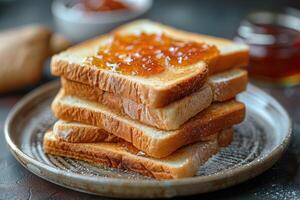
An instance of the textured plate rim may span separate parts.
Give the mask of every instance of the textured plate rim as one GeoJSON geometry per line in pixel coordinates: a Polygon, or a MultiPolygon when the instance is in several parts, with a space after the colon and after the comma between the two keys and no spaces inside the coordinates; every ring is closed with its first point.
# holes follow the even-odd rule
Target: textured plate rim
{"type": "MultiPolygon", "coordinates": [[[[214,191],[225,188],[245,181],[260,174],[272,166],[281,156],[287,148],[290,142],[292,131],[292,123],[285,109],[272,97],[257,87],[250,84],[247,86],[252,90],[261,94],[273,104],[288,122],[288,130],[286,130],[285,136],[281,142],[267,154],[263,155],[261,159],[256,159],[249,163],[232,169],[229,169],[222,173],[218,173],[207,176],[201,176],[186,178],[171,180],[137,180],[117,178],[89,176],[82,175],[67,171],[62,170],[38,161],[25,154],[22,150],[17,147],[10,137],[10,126],[12,126],[12,122],[20,110],[30,102],[31,100],[36,98],[47,91],[50,91],[58,87],[59,81],[55,80],[50,82],[35,89],[24,97],[12,108],[7,117],[4,125],[5,139],[14,157],[26,168],[33,173],[42,178],[59,185],[70,188],[74,190],[83,191],[87,193],[98,194],[96,193],[87,191],[80,188],[76,188],[63,184],[61,184],[38,173],[34,170],[28,167],[26,163],[32,164],[51,173],[68,178],[75,179],[78,181],[101,184],[107,185],[106,184],[116,187],[124,187],[124,185],[136,188],[134,189],[147,187],[165,189],[172,187],[183,187],[187,185],[224,180],[241,173],[245,173],[253,168],[258,169],[246,178],[243,178],[238,181],[232,181],[226,184],[220,184],[213,189],[210,189],[204,192],[214,191]]],[[[175,194],[163,195],[160,197],[178,196],[175,194]]],[[[111,196],[120,196],[111,194],[111,196]]]]}

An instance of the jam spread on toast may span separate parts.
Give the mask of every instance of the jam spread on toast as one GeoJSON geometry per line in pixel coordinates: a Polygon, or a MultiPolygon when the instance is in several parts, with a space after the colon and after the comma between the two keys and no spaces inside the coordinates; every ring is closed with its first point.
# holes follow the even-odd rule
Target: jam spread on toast
{"type": "Polygon", "coordinates": [[[97,55],[89,57],[85,60],[86,63],[103,69],[107,69],[128,75],[135,75],[147,77],[161,73],[167,68],[172,67],[182,67],[194,64],[201,60],[205,61],[212,56],[220,54],[218,50],[215,46],[202,43],[181,41],[173,39],[164,34],[152,34],[142,33],[138,35],[133,34],[131,35],[124,35],[116,34],[110,43],[101,47],[98,51],[97,55]]]}

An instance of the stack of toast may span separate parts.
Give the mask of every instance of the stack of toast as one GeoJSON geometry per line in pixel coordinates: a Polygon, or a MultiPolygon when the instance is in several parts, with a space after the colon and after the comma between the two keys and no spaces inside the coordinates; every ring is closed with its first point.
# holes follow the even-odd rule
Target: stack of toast
{"type": "Polygon", "coordinates": [[[229,145],[233,137],[233,126],[243,121],[245,114],[245,108],[244,104],[235,100],[235,96],[246,89],[247,81],[247,73],[242,67],[248,64],[248,50],[247,46],[223,39],[180,31],[170,27],[146,20],[140,20],[122,26],[108,34],[88,41],[73,47],[57,55],[53,56],[51,64],[52,74],[61,77],[61,88],[52,104],[53,113],[59,119],[49,131],[44,135],[44,151],[50,154],[78,159],[108,167],[124,169],[136,172],[143,175],[159,179],[171,179],[194,176],[199,168],[203,164],[223,147],[229,145]]]}

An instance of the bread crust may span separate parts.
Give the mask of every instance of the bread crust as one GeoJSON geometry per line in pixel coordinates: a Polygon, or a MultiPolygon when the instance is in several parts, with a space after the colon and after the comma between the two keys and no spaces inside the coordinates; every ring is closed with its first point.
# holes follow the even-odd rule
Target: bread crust
{"type": "MultiPolygon", "coordinates": [[[[92,163],[120,169],[130,170],[146,176],[158,179],[173,179],[194,176],[201,165],[202,165],[213,155],[219,151],[219,141],[217,136],[213,140],[206,142],[198,143],[179,149],[171,155],[165,158],[160,160],[143,155],[138,154],[128,149],[128,144],[124,145],[120,143],[116,144],[108,144],[98,143],[94,144],[90,143],[68,143],[51,137],[52,132],[47,132],[44,137],[44,143],[43,148],[46,153],[61,156],[82,160],[92,163]],[[182,163],[179,165],[175,165],[173,161],[182,163]]],[[[233,132],[229,130],[223,133],[221,131],[222,138],[232,138],[233,132]]]]}
{"type": "Polygon", "coordinates": [[[205,136],[207,136],[219,131],[230,127],[243,121],[245,114],[245,108],[244,104],[237,102],[233,100],[225,103],[214,104],[188,121],[177,130],[171,131],[163,131],[143,125],[136,121],[131,120],[125,116],[119,115],[113,111],[105,112],[101,109],[96,111],[92,109],[72,105],[61,102],[61,98],[63,97],[63,93],[60,93],[56,98],[52,104],[52,109],[55,116],[60,119],[68,121],[74,121],[86,124],[97,126],[133,144],[138,149],[142,150],[148,155],[157,158],[166,157],[182,146],[199,141],[205,136]],[[148,131],[161,134],[162,137],[153,137],[148,131]]]}

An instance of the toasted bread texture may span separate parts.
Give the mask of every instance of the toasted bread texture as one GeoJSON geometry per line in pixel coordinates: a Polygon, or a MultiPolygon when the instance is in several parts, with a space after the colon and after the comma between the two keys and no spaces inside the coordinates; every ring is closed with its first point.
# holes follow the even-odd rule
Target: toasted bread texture
{"type": "MultiPolygon", "coordinates": [[[[98,127],[77,122],[71,122],[62,120],[58,120],[53,126],[53,131],[55,135],[58,139],[66,142],[77,143],[85,143],[106,142],[124,142],[126,141],[98,127]]],[[[208,141],[213,139],[216,137],[213,135],[206,135],[208,136],[203,136],[200,141],[208,141]]],[[[221,142],[224,144],[227,142],[221,142]]]]}
{"type": "Polygon", "coordinates": [[[181,148],[168,157],[161,159],[156,159],[145,155],[128,143],[121,142],[113,143],[70,143],[57,139],[52,131],[48,131],[44,136],[44,143],[43,148],[46,153],[61,156],[68,157],[106,166],[133,171],[143,175],[158,179],[174,179],[194,176],[201,165],[202,165],[212,156],[218,152],[221,146],[225,146],[231,142],[233,133],[232,129],[228,129],[219,133],[214,135],[214,139],[206,142],[200,142],[181,148]]]}
{"type": "Polygon", "coordinates": [[[181,125],[189,119],[201,111],[206,108],[211,104],[213,97],[211,87],[207,84],[203,86],[200,90],[193,93],[164,107],[159,108],[155,108],[147,106],[146,105],[137,103],[131,100],[112,93],[106,92],[97,88],[64,79],[62,79],[62,85],[66,95],[68,95],[77,97],[102,104],[121,113],[125,114],[131,118],[139,121],[145,124],[156,127],[160,129],[167,130],[173,130],[177,129],[181,125]]]}
{"type": "Polygon", "coordinates": [[[245,115],[245,108],[244,104],[233,100],[227,102],[214,104],[197,115],[185,123],[177,130],[169,131],[165,131],[149,126],[133,120],[121,113],[115,111],[103,105],[71,96],[65,96],[63,90],[61,90],[53,102],[52,107],[53,112],[56,117],[63,120],[79,122],[86,124],[97,126],[131,143],[137,148],[143,151],[148,155],[154,157],[159,158],[167,156],[182,146],[199,141],[205,136],[210,135],[219,131],[230,127],[242,121],[245,115]]]}
{"type": "Polygon", "coordinates": [[[226,72],[214,75],[210,77],[208,82],[210,87],[207,84],[197,91],[189,95],[166,106],[159,108],[155,108],[142,104],[137,103],[131,100],[112,93],[101,90],[99,88],[72,81],[62,78],[62,86],[66,95],[78,97],[90,101],[97,102],[124,114],[135,120],[139,121],[145,124],[165,130],[175,130],[177,129],[188,120],[206,108],[211,104],[212,100],[217,101],[225,101],[234,98],[239,93],[246,89],[247,81],[247,71],[240,69],[233,69],[226,72]]]}
{"type": "Polygon", "coordinates": [[[104,35],[73,47],[57,55],[53,56],[51,63],[51,70],[53,75],[62,76],[68,79],[86,84],[92,86],[97,87],[102,90],[113,93],[152,107],[163,107],[196,91],[203,86],[207,79],[209,65],[219,67],[212,67],[211,73],[225,70],[229,68],[244,65],[248,62],[248,48],[244,45],[236,44],[231,41],[204,36],[181,31],[156,23],[146,20],[142,20],[128,24],[117,29],[112,33],[127,34],[134,34],[142,32],[153,33],[163,33],[174,39],[186,41],[190,41],[203,42],[216,45],[222,56],[214,55],[207,61],[200,61],[194,65],[178,68],[169,68],[162,73],[154,76],[145,77],[130,75],[125,75],[109,70],[101,69],[83,62],[85,57],[95,55],[101,45],[106,44],[112,36],[112,34],[104,35]]]}
{"type": "Polygon", "coordinates": [[[84,143],[105,142],[113,142],[111,143],[120,142],[124,142],[126,141],[122,139],[110,133],[109,133],[101,128],[95,126],[89,125],[84,124],[76,122],[69,122],[61,120],[58,120],[53,126],[53,131],[58,139],[68,142],[75,143],[84,143]]]}
{"type": "Polygon", "coordinates": [[[233,69],[225,72],[219,73],[209,77],[209,82],[208,82],[211,87],[213,95],[213,101],[216,102],[221,102],[226,101],[233,98],[239,93],[245,90],[246,90],[247,85],[248,81],[248,75],[246,70],[238,69],[233,69]]]}

